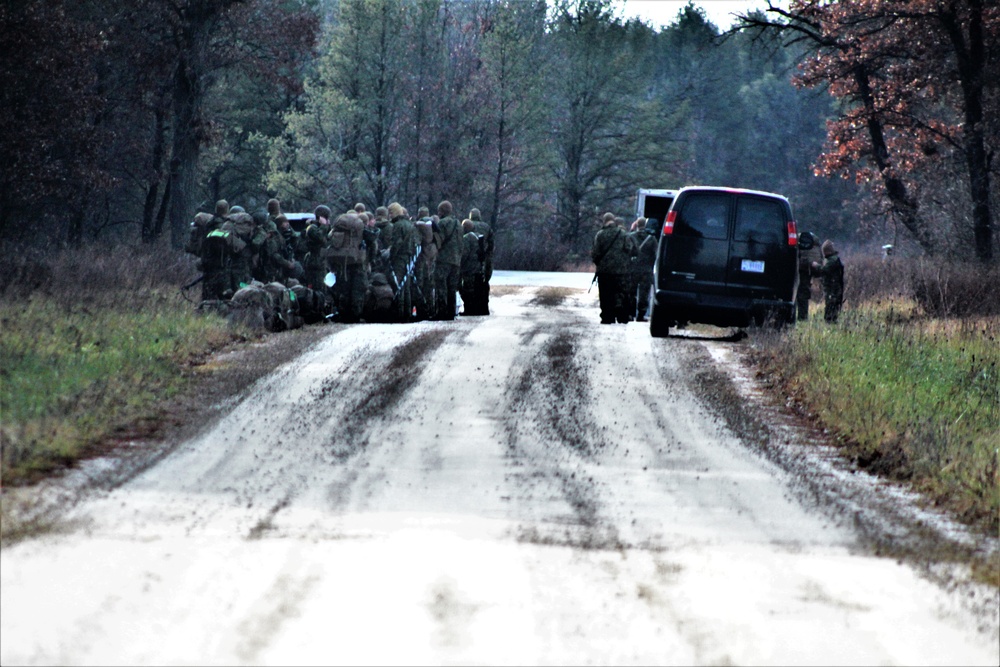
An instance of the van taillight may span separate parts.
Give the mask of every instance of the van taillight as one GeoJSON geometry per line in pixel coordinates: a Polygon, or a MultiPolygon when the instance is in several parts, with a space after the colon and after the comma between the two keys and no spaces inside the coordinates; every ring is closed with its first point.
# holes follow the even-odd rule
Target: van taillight
{"type": "Polygon", "coordinates": [[[790,220],[787,224],[788,240],[788,246],[797,246],[797,242],[798,238],[796,224],[794,220],[790,220]]]}
{"type": "Polygon", "coordinates": [[[669,212],[663,226],[662,230],[662,234],[667,235],[671,235],[673,231],[674,225],[676,218],[676,211],[669,211],[669,212]]]}

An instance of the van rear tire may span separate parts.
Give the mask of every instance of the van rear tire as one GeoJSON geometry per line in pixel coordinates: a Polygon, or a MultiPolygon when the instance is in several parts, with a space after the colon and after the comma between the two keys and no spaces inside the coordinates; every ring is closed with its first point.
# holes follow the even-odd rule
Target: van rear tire
{"type": "Polygon", "coordinates": [[[655,302],[650,304],[650,333],[652,337],[657,338],[667,337],[669,333],[669,324],[668,315],[664,307],[657,307],[655,302]]]}

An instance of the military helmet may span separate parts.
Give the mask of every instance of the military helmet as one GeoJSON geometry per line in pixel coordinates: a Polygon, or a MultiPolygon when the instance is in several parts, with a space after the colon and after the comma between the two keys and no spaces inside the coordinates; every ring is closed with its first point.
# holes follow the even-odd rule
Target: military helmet
{"type": "Polygon", "coordinates": [[[269,219],[267,211],[263,209],[256,209],[252,215],[254,222],[259,225],[264,225],[269,219]]]}
{"type": "Polygon", "coordinates": [[[660,223],[657,219],[653,218],[647,218],[645,225],[645,230],[649,232],[659,234],[661,230],[660,223]]]}
{"type": "Polygon", "coordinates": [[[232,213],[245,213],[245,209],[241,206],[237,205],[231,207],[229,212],[232,213]]]}
{"type": "Polygon", "coordinates": [[[481,211],[477,208],[472,208],[469,214],[469,219],[476,221],[481,221],[481,211]]]}
{"type": "Polygon", "coordinates": [[[268,214],[272,216],[276,216],[281,213],[280,204],[279,200],[275,198],[272,198],[268,200],[266,207],[268,214]]]}
{"type": "Polygon", "coordinates": [[[317,220],[321,217],[323,217],[329,220],[332,215],[331,209],[325,205],[318,205],[314,211],[314,215],[317,220]]]}
{"type": "Polygon", "coordinates": [[[811,232],[805,231],[799,234],[798,239],[798,244],[801,249],[806,250],[812,249],[815,245],[815,236],[811,232]]]}
{"type": "Polygon", "coordinates": [[[375,213],[376,215],[376,219],[384,219],[388,218],[388,209],[384,206],[378,206],[375,213]]]}
{"type": "Polygon", "coordinates": [[[607,212],[603,214],[602,219],[605,224],[609,222],[611,222],[615,220],[615,214],[611,212],[607,212]]]}
{"type": "Polygon", "coordinates": [[[451,215],[453,208],[451,202],[447,200],[444,200],[438,204],[438,213],[442,218],[451,215]]]}
{"type": "Polygon", "coordinates": [[[227,215],[230,211],[229,205],[227,201],[223,199],[217,201],[215,207],[216,215],[221,216],[227,215]]]}
{"type": "Polygon", "coordinates": [[[390,219],[396,219],[405,215],[405,211],[401,205],[397,202],[391,202],[388,207],[388,212],[390,219]]]}
{"type": "Polygon", "coordinates": [[[420,218],[429,217],[429,210],[427,206],[422,206],[418,208],[417,216],[420,218]]]}

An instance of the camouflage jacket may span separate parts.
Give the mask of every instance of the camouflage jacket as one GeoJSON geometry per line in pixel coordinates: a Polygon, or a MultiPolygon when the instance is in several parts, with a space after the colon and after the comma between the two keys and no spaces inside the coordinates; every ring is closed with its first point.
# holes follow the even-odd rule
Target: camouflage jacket
{"type": "Polygon", "coordinates": [[[844,267],[837,253],[825,258],[823,265],[816,272],[821,276],[825,298],[839,300],[843,298],[844,286],[844,267]]]}
{"type": "Polygon", "coordinates": [[[629,251],[631,245],[625,230],[613,222],[609,222],[596,234],[592,249],[592,259],[595,264],[597,273],[612,274],[625,274],[629,272],[630,259],[631,255],[629,251]]]}
{"type": "Polygon", "coordinates": [[[390,247],[390,257],[394,266],[408,263],[415,253],[420,240],[418,232],[412,221],[403,216],[392,221],[392,243],[390,247]]]}
{"type": "Polygon", "coordinates": [[[495,243],[493,231],[490,225],[484,221],[480,220],[474,220],[474,229],[475,233],[483,238],[484,250],[487,256],[483,260],[492,258],[494,250],[495,243]]]}
{"type": "Polygon", "coordinates": [[[439,249],[437,261],[444,264],[460,266],[462,261],[462,234],[461,223],[454,217],[450,215],[438,221],[438,226],[443,239],[439,249]]]}
{"type": "Polygon", "coordinates": [[[485,238],[473,231],[464,234],[463,239],[463,250],[460,273],[464,276],[468,276],[484,272],[483,262],[485,258],[485,238]]]}
{"type": "Polygon", "coordinates": [[[634,261],[632,263],[632,271],[638,273],[644,273],[653,270],[656,258],[657,240],[654,233],[646,229],[641,229],[629,234],[635,253],[634,261]]]}
{"type": "Polygon", "coordinates": [[[307,252],[304,263],[307,267],[315,269],[325,267],[327,263],[325,252],[327,245],[327,235],[329,227],[316,223],[308,225],[304,233],[304,240],[307,252]]]}

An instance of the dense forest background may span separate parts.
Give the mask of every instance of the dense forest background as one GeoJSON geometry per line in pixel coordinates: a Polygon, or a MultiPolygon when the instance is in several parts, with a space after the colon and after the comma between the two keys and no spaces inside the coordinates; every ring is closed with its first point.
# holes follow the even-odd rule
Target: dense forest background
{"type": "Polygon", "coordinates": [[[11,0],[0,6],[0,153],[0,242],[67,245],[91,241],[182,245],[192,215],[221,197],[252,211],[276,195],[286,211],[309,211],[322,202],[337,210],[361,201],[372,207],[398,200],[412,212],[448,198],[463,212],[478,206],[499,234],[497,265],[503,268],[557,268],[586,260],[597,214],[609,209],[629,218],[638,187],[674,188],[695,184],[756,188],[787,195],[801,227],[865,253],[890,242],[910,253],[996,262],[998,187],[995,152],[1000,145],[1000,7],[984,0],[801,0],[746,16],[725,35],[690,4],[663,30],[621,18],[620,4],[611,0],[117,0],[11,0]]]}

